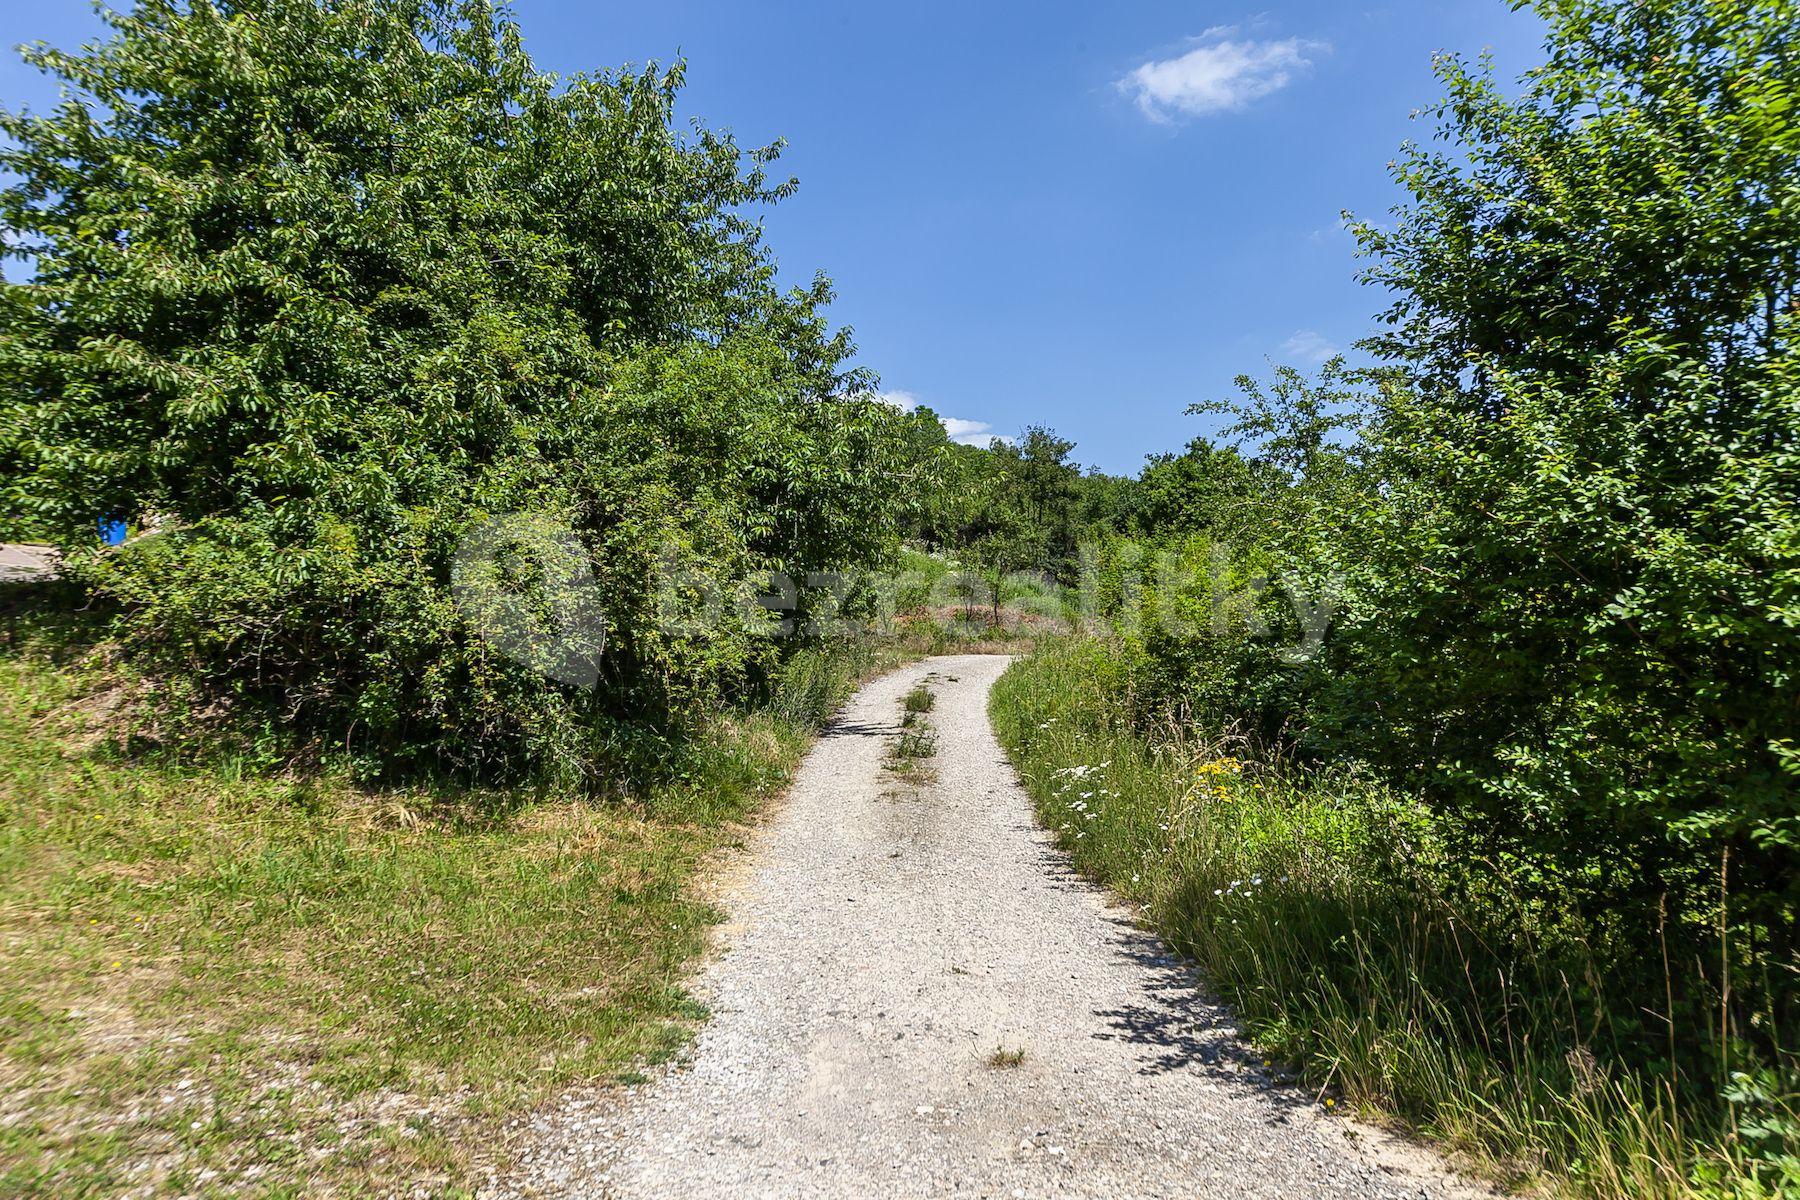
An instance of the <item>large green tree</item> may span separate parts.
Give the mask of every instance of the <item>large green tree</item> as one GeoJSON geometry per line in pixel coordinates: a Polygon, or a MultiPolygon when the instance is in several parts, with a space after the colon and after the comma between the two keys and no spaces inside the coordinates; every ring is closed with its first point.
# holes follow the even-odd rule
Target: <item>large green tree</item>
{"type": "Polygon", "coordinates": [[[1572,945],[1610,971],[1567,988],[1577,1024],[1608,1030],[1613,1047],[1646,1060],[1675,1043],[1688,1083],[1715,1085],[1718,1064],[1791,1063],[1800,999],[1800,547],[1800,7],[1789,0],[1540,0],[1531,6],[1547,23],[1546,60],[1515,87],[1452,55],[1436,60],[1447,98],[1424,112],[1437,136],[1402,152],[1394,171],[1408,198],[1388,222],[1356,225],[1372,281],[1393,291],[1385,328],[1367,344],[1385,363],[1365,372],[1330,363],[1315,380],[1284,369],[1228,406],[1249,461],[1202,452],[1151,462],[1138,486],[1140,519],[1164,534],[1206,526],[1183,550],[1201,569],[1174,591],[1175,609],[1217,604],[1218,582],[1254,571],[1301,585],[1259,592],[1255,615],[1286,633],[1306,603],[1333,618],[1321,658],[1266,654],[1260,640],[1148,625],[1132,662],[1134,700],[1299,741],[1306,752],[1371,765],[1433,806],[1472,913],[1496,904],[1547,953],[1572,945]],[[1256,519],[1235,530],[1217,516],[1242,494],[1256,519]]]}
{"type": "Polygon", "coordinates": [[[742,150],[727,136],[675,124],[681,67],[555,77],[536,71],[508,12],[473,0],[149,0],[108,17],[112,36],[74,54],[33,46],[26,58],[62,81],[67,97],[53,112],[0,112],[8,252],[28,267],[4,285],[0,342],[6,505],[79,547],[99,516],[157,513],[173,528],[118,555],[74,559],[84,579],[122,603],[132,642],[195,678],[264,698],[376,758],[585,771],[617,722],[672,726],[697,697],[737,686],[766,654],[738,626],[659,620],[658,563],[716,583],[676,593],[674,604],[705,608],[740,575],[856,566],[884,553],[895,531],[887,487],[892,413],[860,395],[869,382],[844,371],[850,342],[821,318],[829,286],[782,294],[753,212],[795,186],[768,173],[779,147],[742,150]],[[600,687],[587,694],[498,657],[450,600],[454,548],[492,513],[537,511],[577,536],[606,629],[600,687]]]}

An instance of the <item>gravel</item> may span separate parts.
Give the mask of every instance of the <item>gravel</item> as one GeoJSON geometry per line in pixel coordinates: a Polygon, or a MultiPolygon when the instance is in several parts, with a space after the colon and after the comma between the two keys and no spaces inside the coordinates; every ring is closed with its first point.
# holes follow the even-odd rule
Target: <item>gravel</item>
{"type": "Polygon", "coordinates": [[[0,543],[0,583],[25,581],[50,577],[56,572],[57,553],[50,547],[37,545],[0,543]]]}
{"type": "Polygon", "coordinates": [[[869,684],[822,737],[721,901],[732,917],[694,989],[712,1011],[687,1061],[635,1087],[573,1095],[519,1127],[507,1153],[511,1173],[483,1190],[492,1197],[1442,1197],[1478,1194],[1429,1155],[1320,1112],[1312,1097],[1277,1080],[1235,1035],[1229,1016],[1131,915],[1075,876],[1042,830],[986,720],[987,693],[1009,660],[992,655],[933,658],[869,684]],[[903,780],[888,767],[905,693],[922,679],[935,689],[938,750],[924,774],[903,780]],[[1024,1051],[1016,1066],[996,1060],[995,1050],[1024,1051]]]}

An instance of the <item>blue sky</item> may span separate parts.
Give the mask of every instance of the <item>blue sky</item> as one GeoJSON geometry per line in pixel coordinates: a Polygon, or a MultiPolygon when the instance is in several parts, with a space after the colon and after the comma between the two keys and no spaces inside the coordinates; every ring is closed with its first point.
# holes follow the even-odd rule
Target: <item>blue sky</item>
{"type": "MultiPolygon", "coordinates": [[[[1500,0],[1253,4],[1149,3],[854,3],[524,0],[516,7],[538,65],[561,72],[685,55],[691,67],[685,110],[752,143],[788,138],[784,165],[802,181],[798,196],[767,213],[768,234],[786,274],[797,282],[824,268],[840,289],[834,317],[855,327],[862,362],[881,372],[884,390],[929,404],[968,437],[1046,423],[1078,443],[1077,459],[1114,471],[1136,471],[1146,453],[1181,447],[1212,420],[1183,415],[1188,403],[1229,393],[1236,373],[1265,371],[1269,360],[1305,365],[1367,332],[1385,297],[1354,282],[1358,267],[1339,210],[1379,217],[1398,199],[1385,167],[1403,139],[1430,133],[1408,114],[1438,94],[1429,69],[1433,50],[1494,51],[1506,76],[1538,61],[1538,25],[1500,0]]],[[[0,38],[74,46],[99,27],[85,0],[8,4],[0,38]]],[[[10,106],[53,102],[54,86],[9,55],[0,71],[0,96],[10,106]]]]}

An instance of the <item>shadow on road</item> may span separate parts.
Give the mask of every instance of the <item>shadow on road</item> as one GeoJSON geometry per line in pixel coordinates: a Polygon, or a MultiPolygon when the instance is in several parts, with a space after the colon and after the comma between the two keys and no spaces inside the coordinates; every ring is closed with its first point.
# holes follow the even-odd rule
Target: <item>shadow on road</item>
{"type": "MultiPolygon", "coordinates": [[[[1095,1038],[1126,1043],[1138,1048],[1139,1072],[1146,1074],[1193,1071],[1263,1092],[1274,1105],[1277,1121],[1289,1111],[1310,1106],[1310,1098],[1265,1069],[1262,1056],[1242,1040],[1229,1006],[1207,994],[1192,965],[1173,955],[1161,939],[1115,908],[1105,917],[1112,929],[1108,943],[1140,973],[1142,1002],[1093,1011],[1105,1024],[1095,1038]]],[[[1023,819],[1018,827],[1031,832],[1040,847],[1040,868],[1053,889],[1089,893],[1113,907],[1113,897],[1075,869],[1067,855],[1054,845],[1033,819],[1023,819]]]]}

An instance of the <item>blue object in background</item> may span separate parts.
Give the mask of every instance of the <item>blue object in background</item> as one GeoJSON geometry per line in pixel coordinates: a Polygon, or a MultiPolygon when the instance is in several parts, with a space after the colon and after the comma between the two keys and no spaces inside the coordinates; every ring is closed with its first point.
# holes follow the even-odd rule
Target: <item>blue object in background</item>
{"type": "Polygon", "coordinates": [[[101,540],[107,546],[117,546],[123,544],[127,535],[127,526],[124,520],[116,518],[103,518],[98,520],[98,529],[101,540]]]}

